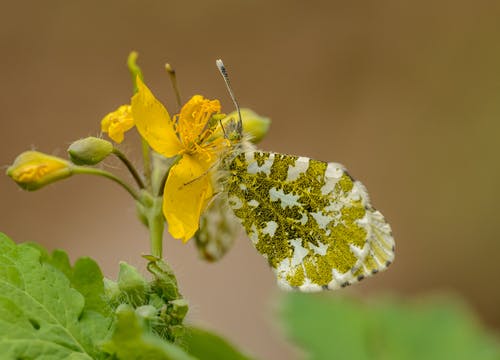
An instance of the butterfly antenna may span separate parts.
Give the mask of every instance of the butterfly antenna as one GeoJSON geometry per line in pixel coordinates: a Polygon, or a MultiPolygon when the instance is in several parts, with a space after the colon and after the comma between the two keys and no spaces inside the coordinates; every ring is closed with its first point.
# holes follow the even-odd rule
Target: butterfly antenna
{"type": "Polygon", "coordinates": [[[226,69],[221,59],[217,59],[219,60],[216,60],[216,64],[226,84],[227,89],[232,100],[238,113],[238,117],[237,130],[240,135],[242,134],[242,119],[241,115],[240,108],[237,101],[231,86],[228,74],[226,69]]]}

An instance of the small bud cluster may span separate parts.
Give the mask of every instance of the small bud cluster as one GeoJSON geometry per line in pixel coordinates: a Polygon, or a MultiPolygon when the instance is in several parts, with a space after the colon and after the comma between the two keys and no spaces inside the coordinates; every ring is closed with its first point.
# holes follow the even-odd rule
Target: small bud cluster
{"type": "Polygon", "coordinates": [[[120,269],[117,283],[105,278],[105,292],[111,306],[117,314],[132,310],[143,326],[151,330],[170,342],[179,343],[185,332],[183,321],[188,311],[188,303],[179,292],[176,279],[170,267],[163,260],[154,259],[148,263],[148,269],[154,276],[153,281],[148,281],[140,274],[136,268],[124,262],[120,262],[120,269]]]}

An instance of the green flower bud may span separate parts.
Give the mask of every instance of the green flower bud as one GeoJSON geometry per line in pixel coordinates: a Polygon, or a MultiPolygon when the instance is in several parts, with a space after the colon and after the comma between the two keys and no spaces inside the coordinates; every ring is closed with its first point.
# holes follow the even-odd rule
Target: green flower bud
{"type": "Polygon", "coordinates": [[[112,303],[118,303],[121,295],[121,292],[119,288],[118,283],[114,281],[107,278],[103,278],[104,287],[104,291],[106,298],[112,303]]]}
{"type": "Polygon", "coordinates": [[[147,283],[143,276],[140,274],[136,268],[130,265],[125,262],[121,261],[120,264],[120,268],[118,278],[118,285],[120,290],[126,294],[131,305],[136,306],[145,303],[146,295],[147,283]]]}
{"type": "Polygon", "coordinates": [[[177,299],[181,297],[178,288],[177,281],[174,274],[172,270],[168,264],[161,260],[156,260],[148,263],[147,267],[149,272],[152,273],[155,279],[152,283],[152,290],[156,293],[165,301],[169,301],[177,299]]]}
{"type": "MultiPolygon", "coordinates": [[[[260,142],[266,135],[269,129],[271,121],[269,118],[260,116],[252,110],[247,108],[240,109],[242,121],[243,129],[244,133],[250,136],[250,141],[256,144],[260,142]]],[[[235,121],[238,119],[238,115],[237,111],[234,111],[228,114],[224,120],[222,120],[223,125],[232,120],[235,121]]]]}
{"type": "Polygon", "coordinates": [[[155,307],[157,309],[161,309],[166,303],[166,301],[162,299],[159,295],[153,292],[149,295],[149,299],[148,304],[155,307]]]}
{"type": "Polygon", "coordinates": [[[116,308],[115,312],[116,314],[133,313],[134,313],[134,308],[127,304],[121,304],[116,308]]]}
{"type": "Polygon", "coordinates": [[[174,339],[178,339],[178,338],[182,339],[186,334],[186,327],[182,325],[173,325],[169,328],[171,336],[174,339]]]}
{"type": "Polygon", "coordinates": [[[72,143],[68,149],[68,152],[72,162],[78,165],[93,165],[97,164],[103,160],[113,152],[113,147],[112,143],[106,140],[95,137],[88,137],[83,139],[78,140],[72,143]]]}
{"type": "Polygon", "coordinates": [[[154,306],[150,305],[144,305],[135,309],[136,314],[140,317],[147,320],[154,320],[157,316],[158,311],[157,310],[154,306]]]}
{"type": "Polygon", "coordinates": [[[188,311],[189,307],[188,302],[184,299],[177,299],[169,302],[170,305],[172,305],[172,308],[169,315],[176,319],[180,322],[184,319],[188,311]]]}
{"type": "Polygon", "coordinates": [[[26,151],[19,155],[11,166],[7,170],[7,175],[10,177],[22,188],[29,191],[33,191],[53,182],[64,179],[72,175],[72,165],[66,160],[35,151],[26,151]]]}

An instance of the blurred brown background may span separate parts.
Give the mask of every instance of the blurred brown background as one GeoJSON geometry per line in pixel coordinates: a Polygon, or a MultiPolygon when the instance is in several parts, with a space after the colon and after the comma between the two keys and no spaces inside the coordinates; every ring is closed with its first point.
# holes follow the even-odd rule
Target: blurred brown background
{"type": "MultiPolygon", "coordinates": [[[[125,62],[128,52],[136,49],[149,86],[173,109],[175,101],[162,65],[167,61],[175,66],[184,98],[196,93],[221,98],[227,112],[233,109],[214,63],[219,56],[226,61],[239,102],[273,119],[272,128],[261,148],[343,163],[368,187],[373,201],[392,224],[397,243],[396,261],[389,271],[347,291],[362,296],[385,292],[414,296],[431,293],[451,292],[462,296],[491,327],[500,327],[499,230],[500,166],[498,140],[500,133],[500,5],[497,1],[407,2],[398,0],[370,2],[328,1],[165,1],[63,1],[3,1],[0,16],[1,85],[0,90],[0,165],[10,164],[18,153],[31,148],[62,156],[73,139],[98,134],[101,117],[129,99],[132,90],[125,62]]],[[[73,259],[87,254],[98,260],[107,276],[115,276],[121,259],[142,267],[139,253],[148,251],[147,232],[135,219],[134,205],[123,190],[102,178],[76,177],[34,193],[23,192],[5,176],[0,176],[0,230],[19,241],[37,241],[50,248],[65,247],[73,259]]],[[[243,235],[234,250],[219,264],[206,264],[198,259],[193,246],[166,238],[166,255],[177,272],[182,290],[191,303],[190,319],[222,333],[260,358],[285,359],[293,356],[272,316],[279,295],[273,275],[243,235]]],[[[139,159],[135,137],[131,137],[122,148],[139,159]]],[[[120,164],[112,161],[107,167],[112,170],[120,164]]]]}

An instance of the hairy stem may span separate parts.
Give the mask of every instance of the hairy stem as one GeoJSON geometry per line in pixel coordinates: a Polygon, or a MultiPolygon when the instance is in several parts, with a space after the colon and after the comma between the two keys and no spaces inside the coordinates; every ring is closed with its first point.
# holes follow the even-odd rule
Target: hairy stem
{"type": "Polygon", "coordinates": [[[143,158],[144,174],[146,181],[146,187],[151,190],[151,160],[150,155],[151,157],[149,144],[145,140],[141,138],[142,144],[142,154],[143,158]]]}
{"type": "Polygon", "coordinates": [[[141,199],[137,191],[121,179],[109,172],[100,169],[80,166],[76,166],[71,169],[74,174],[83,174],[101,176],[109,179],[115,182],[125,189],[135,200],[141,202],[141,199]]]}
{"type": "Polygon", "coordinates": [[[137,184],[141,189],[145,188],[144,182],[142,180],[139,174],[133,165],[125,155],[125,154],[116,148],[113,148],[113,154],[117,156],[125,165],[134,178],[137,184]]]}

